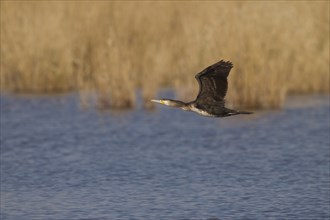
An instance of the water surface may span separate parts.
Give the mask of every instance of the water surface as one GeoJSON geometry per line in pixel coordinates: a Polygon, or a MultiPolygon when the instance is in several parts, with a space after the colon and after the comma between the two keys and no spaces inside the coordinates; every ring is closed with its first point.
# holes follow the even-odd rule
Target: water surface
{"type": "Polygon", "coordinates": [[[329,96],[292,97],[282,111],[265,111],[254,114],[219,119],[202,117],[195,114],[168,108],[159,108],[154,112],[147,112],[139,108],[133,111],[121,112],[101,112],[91,109],[80,109],[76,95],[49,97],[29,97],[1,95],[1,219],[36,219],[174,219],[190,219],[195,220],[215,218],[224,219],[329,219],[329,204],[329,96]]]}

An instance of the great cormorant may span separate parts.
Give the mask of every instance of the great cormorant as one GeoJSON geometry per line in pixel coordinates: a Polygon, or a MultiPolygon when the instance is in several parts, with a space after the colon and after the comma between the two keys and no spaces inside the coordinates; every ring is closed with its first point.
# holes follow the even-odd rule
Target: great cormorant
{"type": "Polygon", "coordinates": [[[253,112],[242,111],[229,109],[225,107],[225,97],[227,92],[228,86],[227,78],[231,69],[234,65],[229,61],[224,61],[222,60],[208,67],[199,73],[195,77],[199,84],[199,92],[196,99],[194,101],[186,103],[181,101],[169,99],[152,100],[150,101],[173,107],[180,108],[187,111],[192,111],[197,113],[203,116],[214,117],[224,117],[241,114],[250,114],[253,112]]]}

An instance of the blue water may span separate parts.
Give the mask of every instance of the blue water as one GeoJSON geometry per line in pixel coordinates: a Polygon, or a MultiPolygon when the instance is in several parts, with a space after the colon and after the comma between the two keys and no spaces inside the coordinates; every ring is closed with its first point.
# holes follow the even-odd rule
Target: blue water
{"type": "Polygon", "coordinates": [[[329,219],[330,207],[329,159],[330,155],[329,96],[291,97],[283,110],[257,112],[252,115],[244,115],[219,119],[202,117],[192,113],[159,106],[155,112],[149,112],[139,108],[133,111],[119,112],[100,112],[92,108],[88,109],[81,108],[75,95],[41,97],[15,96],[2,94],[1,99],[1,219],[34,220],[43,219],[179,219],[204,220],[213,218],[220,219],[329,219]]]}

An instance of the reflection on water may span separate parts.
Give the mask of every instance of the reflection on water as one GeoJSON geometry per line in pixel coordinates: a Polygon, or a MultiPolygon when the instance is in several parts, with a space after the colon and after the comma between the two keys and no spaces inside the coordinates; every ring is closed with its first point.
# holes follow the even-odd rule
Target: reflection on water
{"type": "Polygon", "coordinates": [[[21,97],[1,95],[1,219],[179,219],[211,219],[327,219],[329,215],[329,96],[320,96],[296,97],[288,101],[288,107],[281,111],[259,112],[251,116],[245,115],[220,119],[201,117],[196,114],[163,107],[153,112],[146,112],[140,109],[119,114],[80,109],[75,95],[51,97],[21,97]],[[301,98],[304,105],[298,104],[301,98]]]}

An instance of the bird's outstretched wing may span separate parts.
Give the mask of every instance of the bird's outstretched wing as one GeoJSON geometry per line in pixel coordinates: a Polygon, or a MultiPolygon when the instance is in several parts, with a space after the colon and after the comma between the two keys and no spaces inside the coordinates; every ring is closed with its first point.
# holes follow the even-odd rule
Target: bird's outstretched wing
{"type": "Polygon", "coordinates": [[[222,60],[208,67],[199,73],[195,77],[199,84],[199,92],[195,101],[197,105],[201,106],[209,106],[211,105],[224,106],[224,99],[226,95],[228,87],[227,78],[231,69],[234,65],[229,61],[224,61],[222,60]]]}

